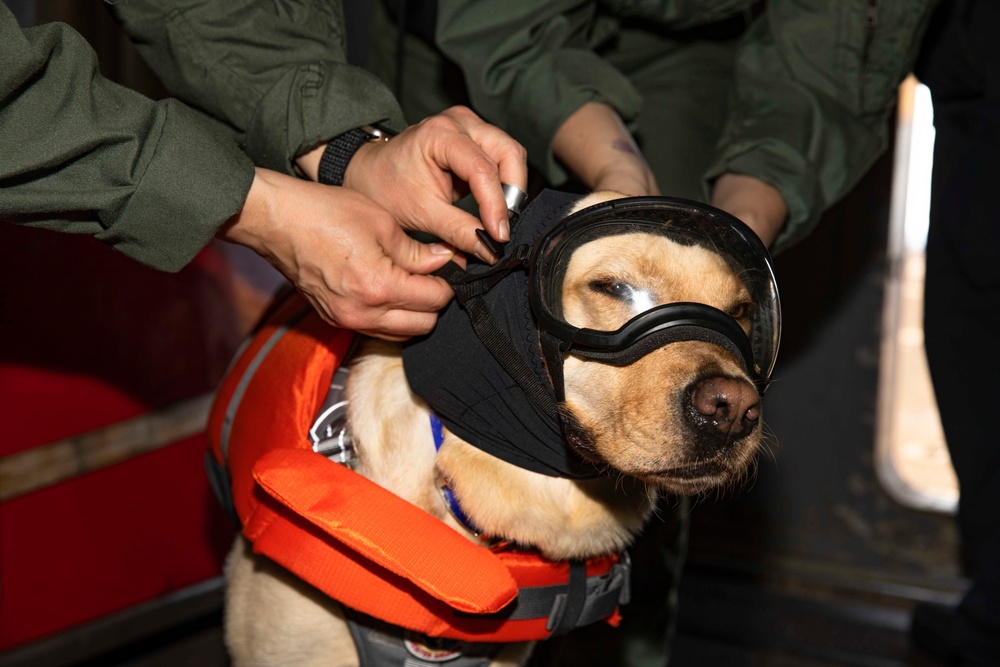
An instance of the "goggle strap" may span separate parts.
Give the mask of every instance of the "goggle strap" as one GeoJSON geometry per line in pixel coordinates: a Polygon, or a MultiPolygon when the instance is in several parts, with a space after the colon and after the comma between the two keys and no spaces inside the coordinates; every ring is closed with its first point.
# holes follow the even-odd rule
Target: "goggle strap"
{"type": "Polygon", "coordinates": [[[459,300],[466,310],[476,334],[501,366],[521,388],[535,404],[554,420],[560,422],[560,412],[555,400],[492,317],[481,295],[476,295],[459,300]]]}
{"type": "Polygon", "coordinates": [[[454,290],[459,301],[473,295],[485,293],[514,269],[522,266],[530,253],[530,247],[525,245],[519,245],[514,247],[509,255],[487,270],[476,273],[469,273],[453,261],[449,261],[443,266],[431,274],[445,279],[454,290]]]}
{"type": "Polygon", "coordinates": [[[484,301],[483,295],[513,269],[523,264],[531,250],[527,245],[514,246],[509,256],[483,273],[469,274],[454,262],[449,262],[433,273],[446,280],[454,289],[457,301],[466,311],[475,333],[501,366],[522,389],[535,404],[551,418],[558,421],[560,412],[552,395],[538,378],[505,334],[496,323],[484,301]]]}
{"type": "Polygon", "coordinates": [[[544,329],[540,329],[539,334],[541,345],[541,350],[545,365],[550,377],[552,385],[556,394],[556,399],[561,402],[565,400],[565,395],[563,367],[565,352],[563,348],[563,343],[560,339],[544,329]]]}

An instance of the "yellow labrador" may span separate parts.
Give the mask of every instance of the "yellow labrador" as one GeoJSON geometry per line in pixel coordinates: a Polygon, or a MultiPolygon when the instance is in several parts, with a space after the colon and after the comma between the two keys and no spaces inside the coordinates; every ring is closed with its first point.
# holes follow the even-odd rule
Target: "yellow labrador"
{"type": "MultiPolygon", "coordinates": [[[[625,549],[653,511],[659,490],[687,495],[735,482],[746,470],[762,439],[760,396],[751,377],[733,354],[710,342],[686,339],[660,348],[626,365],[613,365],[570,354],[564,362],[565,409],[574,425],[571,441],[578,452],[608,473],[584,481],[550,476],[520,468],[468,444],[449,431],[437,451],[427,428],[428,406],[409,390],[399,346],[368,339],[352,363],[346,391],[358,472],[433,515],[472,539],[476,539],[452,514],[439,492],[441,479],[448,479],[466,514],[487,534],[533,547],[551,559],[580,559],[625,549]]],[[[658,301],[704,303],[732,316],[749,335],[749,315],[754,305],[746,287],[722,258],[701,246],[643,234],[622,234],[585,243],[575,252],[567,268],[562,290],[564,317],[571,325],[606,331],[617,329],[633,316],[620,292],[626,285],[651,285],[658,301]]],[[[226,641],[236,666],[260,665],[354,667],[360,662],[340,605],[273,563],[252,553],[245,539],[239,537],[227,561],[226,641]]],[[[488,663],[493,667],[523,665],[530,655],[531,643],[509,644],[488,663]]],[[[577,210],[619,196],[601,192],[582,200],[577,210]]]]}

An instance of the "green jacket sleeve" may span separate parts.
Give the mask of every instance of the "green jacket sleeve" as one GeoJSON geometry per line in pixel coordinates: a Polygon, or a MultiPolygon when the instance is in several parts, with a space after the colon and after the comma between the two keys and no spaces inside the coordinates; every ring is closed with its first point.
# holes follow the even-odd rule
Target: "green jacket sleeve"
{"type": "Polygon", "coordinates": [[[625,76],[594,52],[593,44],[602,40],[614,26],[597,19],[597,3],[590,0],[520,0],[503,4],[465,0],[439,0],[438,5],[436,40],[442,51],[462,68],[473,108],[489,121],[503,128],[525,146],[530,161],[553,183],[564,181],[566,174],[554,157],[551,144],[557,130],[568,117],[585,103],[593,101],[608,103],[627,122],[634,118],[640,107],[640,96],[625,76]]]}
{"type": "Polygon", "coordinates": [[[213,237],[220,226],[241,208],[253,178],[253,166],[229,138],[210,127],[199,115],[175,101],[155,102],[100,77],[94,52],[80,35],[61,23],[22,29],[6,6],[0,5],[0,156],[0,219],[10,222],[91,235],[132,258],[156,268],[173,271],[182,267],[213,237]]]}
{"type": "Polygon", "coordinates": [[[730,102],[730,115],[719,144],[718,158],[706,176],[706,186],[725,171],[753,175],[778,188],[789,207],[789,220],[773,246],[777,250],[802,237],[816,225],[823,211],[846,194],[868,170],[887,145],[888,117],[895,104],[898,85],[911,70],[934,0],[874,0],[866,3],[819,0],[769,0],[766,11],[745,35],[737,58],[735,83],[730,102]]]}
{"type": "Polygon", "coordinates": [[[348,130],[367,124],[379,123],[397,131],[405,127],[402,113],[390,91],[370,73],[347,64],[344,25],[340,2],[329,0],[126,0],[109,7],[171,94],[233,128],[239,144],[258,165],[292,174],[294,157],[348,130]]]}

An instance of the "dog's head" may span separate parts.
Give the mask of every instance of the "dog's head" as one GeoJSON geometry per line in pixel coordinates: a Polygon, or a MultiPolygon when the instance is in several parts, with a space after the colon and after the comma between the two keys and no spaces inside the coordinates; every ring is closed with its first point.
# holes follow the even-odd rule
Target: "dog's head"
{"type": "Polygon", "coordinates": [[[441,314],[434,333],[403,348],[407,377],[414,393],[424,399],[448,429],[473,446],[533,473],[577,479],[593,477],[596,467],[615,470],[672,492],[693,493],[737,479],[752,459],[761,439],[759,386],[766,384],[777,347],[780,320],[777,294],[767,253],[752,231],[727,214],[697,203],[660,197],[618,199],[622,195],[598,194],[576,201],[570,195],[548,191],[539,195],[513,225],[511,242],[496,267],[475,266],[451,276],[458,299],[441,314]]]}
{"type": "MultiPolygon", "coordinates": [[[[567,439],[576,452],[593,461],[675,493],[694,493],[734,481],[744,473],[761,441],[761,398],[752,378],[731,351],[710,342],[684,339],[661,347],[625,365],[615,365],[570,353],[563,364],[565,407],[569,414],[567,439]]],[[[745,285],[721,256],[701,245],[680,243],[665,236],[638,232],[608,236],[585,243],[575,250],[566,268],[562,284],[562,316],[570,326],[610,332],[622,327],[639,311],[665,303],[688,302],[709,305],[731,316],[749,336],[751,314],[757,306],[745,285]]],[[[583,201],[583,207],[616,197],[603,192],[583,201]]]]}

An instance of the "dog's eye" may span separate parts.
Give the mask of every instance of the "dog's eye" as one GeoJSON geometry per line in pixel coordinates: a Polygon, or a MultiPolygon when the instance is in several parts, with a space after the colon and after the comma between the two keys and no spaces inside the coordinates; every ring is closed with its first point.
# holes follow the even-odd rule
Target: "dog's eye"
{"type": "Polygon", "coordinates": [[[602,292],[617,299],[624,300],[628,300],[632,298],[635,292],[632,286],[626,283],[612,280],[595,280],[590,285],[591,289],[598,292],[602,292]]]}
{"type": "Polygon", "coordinates": [[[656,302],[654,295],[650,292],[623,281],[612,279],[598,279],[590,283],[590,288],[594,291],[608,296],[626,305],[633,314],[644,312],[655,306],[656,302]]]}
{"type": "Polygon", "coordinates": [[[730,308],[727,314],[735,320],[740,321],[749,318],[753,305],[751,302],[744,302],[733,306],[735,307],[730,308]]]}

